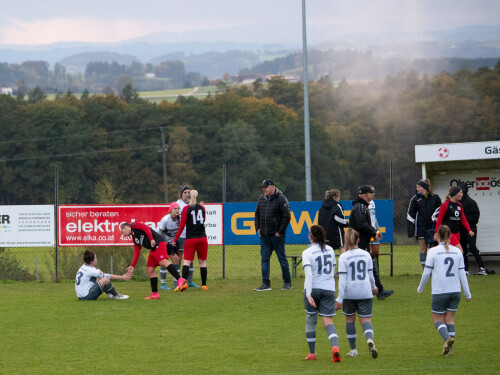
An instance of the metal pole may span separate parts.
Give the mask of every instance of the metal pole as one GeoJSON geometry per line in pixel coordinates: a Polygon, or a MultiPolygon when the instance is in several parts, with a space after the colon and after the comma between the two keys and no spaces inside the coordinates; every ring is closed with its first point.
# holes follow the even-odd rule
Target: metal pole
{"type": "Polygon", "coordinates": [[[111,274],[115,273],[113,271],[113,257],[111,254],[110,259],[110,272],[111,274]]]}
{"type": "Polygon", "coordinates": [[[38,259],[36,256],[35,260],[36,266],[36,279],[37,283],[39,281],[38,268],[38,259]]]}
{"type": "Polygon", "coordinates": [[[56,225],[55,230],[56,237],[55,246],[55,279],[57,282],[58,278],[58,168],[56,164],[55,171],[55,221],[56,225]]]}
{"type": "Polygon", "coordinates": [[[166,157],[167,147],[165,144],[165,140],[164,129],[162,126],[161,131],[162,150],[163,166],[163,175],[164,195],[164,201],[165,203],[169,203],[168,198],[167,177],[167,168],[166,157]]]}
{"type": "Polygon", "coordinates": [[[309,117],[309,109],[308,86],[308,71],[307,48],[306,23],[306,11],[305,0],[302,0],[302,24],[303,46],[303,73],[304,95],[304,131],[305,139],[304,137],[305,145],[305,169],[306,191],[306,201],[312,201],[311,176],[310,144],[309,117]]]}
{"type": "MultiPolygon", "coordinates": [[[[222,199],[223,207],[226,201],[226,164],[223,164],[222,183],[222,199]]],[[[222,276],[224,280],[225,278],[225,248],[224,233],[222,233],[223,238],[222,239],[222,276]]],[[[223,208],[223,217],[224,215],[224,206],[223,208]]],[[[223,218],[223,223],[224,221],[224,216],[223,218]]]]}
{"type": "MultiPolygon", "coordinates": [[[[392,160],[390,160],[390,198],[393,206],[393,196],[394,198],[393,191],[393,169],[392,160]]],[[[390,264],[390,276],[393,276],[393,244],[394,238],[390,245],[391,247],[391,251],[390,249],[391,254],[390,259],[391,259],[390,264]]],[[[394,237],[394,232],[393,235],[394,237]]]]}

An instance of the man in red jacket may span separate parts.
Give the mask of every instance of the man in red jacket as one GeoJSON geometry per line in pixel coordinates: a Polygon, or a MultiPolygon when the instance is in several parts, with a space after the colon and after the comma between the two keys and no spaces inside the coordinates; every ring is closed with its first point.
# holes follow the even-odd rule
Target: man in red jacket
{"type": "Polygon", "coordinates": [[[134,257],[132,263],[127,269],[127,275],[132,275],[136,264],[139,258],[140,252],[142,247],[150,250],[147,262],[147,273],[150,279],[152,294],[144,299],[159,299],[158,288],[158,278],[155,270],[157,266],[164,266],[172,276],[178,280],[177,285],[183,284],[186,280],[181,277],[173,264],[169,260],[165,239],[158,233],[143,223],[134,223],[122,223],[120,227],[121,233],[125,236],[132,236],[132,240],[134,244],[134,257]]]}

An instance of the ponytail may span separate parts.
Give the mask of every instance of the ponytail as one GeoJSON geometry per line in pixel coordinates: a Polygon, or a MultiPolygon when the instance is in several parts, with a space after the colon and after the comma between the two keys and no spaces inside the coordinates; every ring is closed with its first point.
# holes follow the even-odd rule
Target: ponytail
{"type": "Polygon", "coordinates": [[[345,233],[345,237],[346,249],[349,250],[354,249],[358,247],[357,245],[359,241],[359,233],[353,229],[352,228],[348,228],[345,233]]]}
{"type": "Polygon", "coordinates": [[[449,245],[448,245],[451,233],[451,232],[450,228],[446,225],[441,225],[438,229],[437,233],[438,233],[439,238],[440,242],[444,242],[446,251],[449,251],[449,245]]]}
{"type": "Polygon", "coordinates": [[[190,203],[189,203],[191,207],[195,206],[197,202],[198,192],[197,190],[191,190],[190,193],[190,203]]]}

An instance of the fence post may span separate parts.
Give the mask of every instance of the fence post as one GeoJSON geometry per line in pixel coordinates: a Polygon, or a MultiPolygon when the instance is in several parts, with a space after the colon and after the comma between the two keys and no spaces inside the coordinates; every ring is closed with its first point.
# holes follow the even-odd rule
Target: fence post
{"type": "MultiPolygon", "coordinates": [[[[393,209],[394,211],[393,200],[394,199],[393,192],[393,169],[392,160],[390,160],[390,198],[392,203],[393,209]]],[[[391,252],[390,259],[390,275],[392,278],[393,274],[393,247],[394,237],[392,241],[390,247],[391,245],[390,254],[391,252]]],[[[393,229],[394,227],[394,217],[393,219],[393,229]]],[[[393,231],[393,238],[394,236],[394,229],[393,231]]]]}
{"type": "Polygon", "coordinates": [[[111,254],[110,259],[110,273],[113,274],[114,274],[113,269],[113,257],[111,254]]]}
{"type": "Polygon", "coordinates": [[[58,167],[56,164],[55,169],[55,227],[55,233],[56,237],[55,242],[55,281],[59,280],[58,279],[58,228],[58,224],[57,226],[58,220],[58,167]]]}
{"type": "Polygon", "coordinates": [[[39,281],[38,268],[38,259],[39,258],[35,257],[36,269],[36,279],[37,283],[39,281]]]}
{"type": "MultiPolygon", "coordinates": [[[[223,164],[222,183],[222,202],[223,206],[226,201],[226,164],[223,164]]],[[[222,248],[222,276],[224,280],[225,278],[225,248],[224,233],[222,233],[222,243],[223,241],[222,248]]],[[[222,219],[224,223],[224,208],[223,211],[223,217],[222,219]]]]}

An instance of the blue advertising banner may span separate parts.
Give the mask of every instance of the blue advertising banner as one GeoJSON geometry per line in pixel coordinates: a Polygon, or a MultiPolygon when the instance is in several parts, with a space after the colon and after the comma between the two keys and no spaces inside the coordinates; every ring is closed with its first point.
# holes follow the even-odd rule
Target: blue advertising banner
{"type": "MultiPolygon", "coordinates": [[[[253,245],[260,244],[260,240],[255,230],[254,223],[254,215],[256,207],[256,202],[254,203],[224,203],[224,241],[226,245],[253,245]]],[[[291,216],[291,220],[286,233],[286,243],[291,244],[305,244],[309,243],[308,236],[308,228],[318,222],[318,213],[323,201],[299,202],[290,202],[291,216]]],[[[383,236],[381,242],[388,243],[393,242],[393,205],[392,200],[375,200],[376,214],[380,229],[383,236]]],[[[352,207],[352,201],[340,201],[344,209],[345,216],[348,220],[352,207]]]]}

